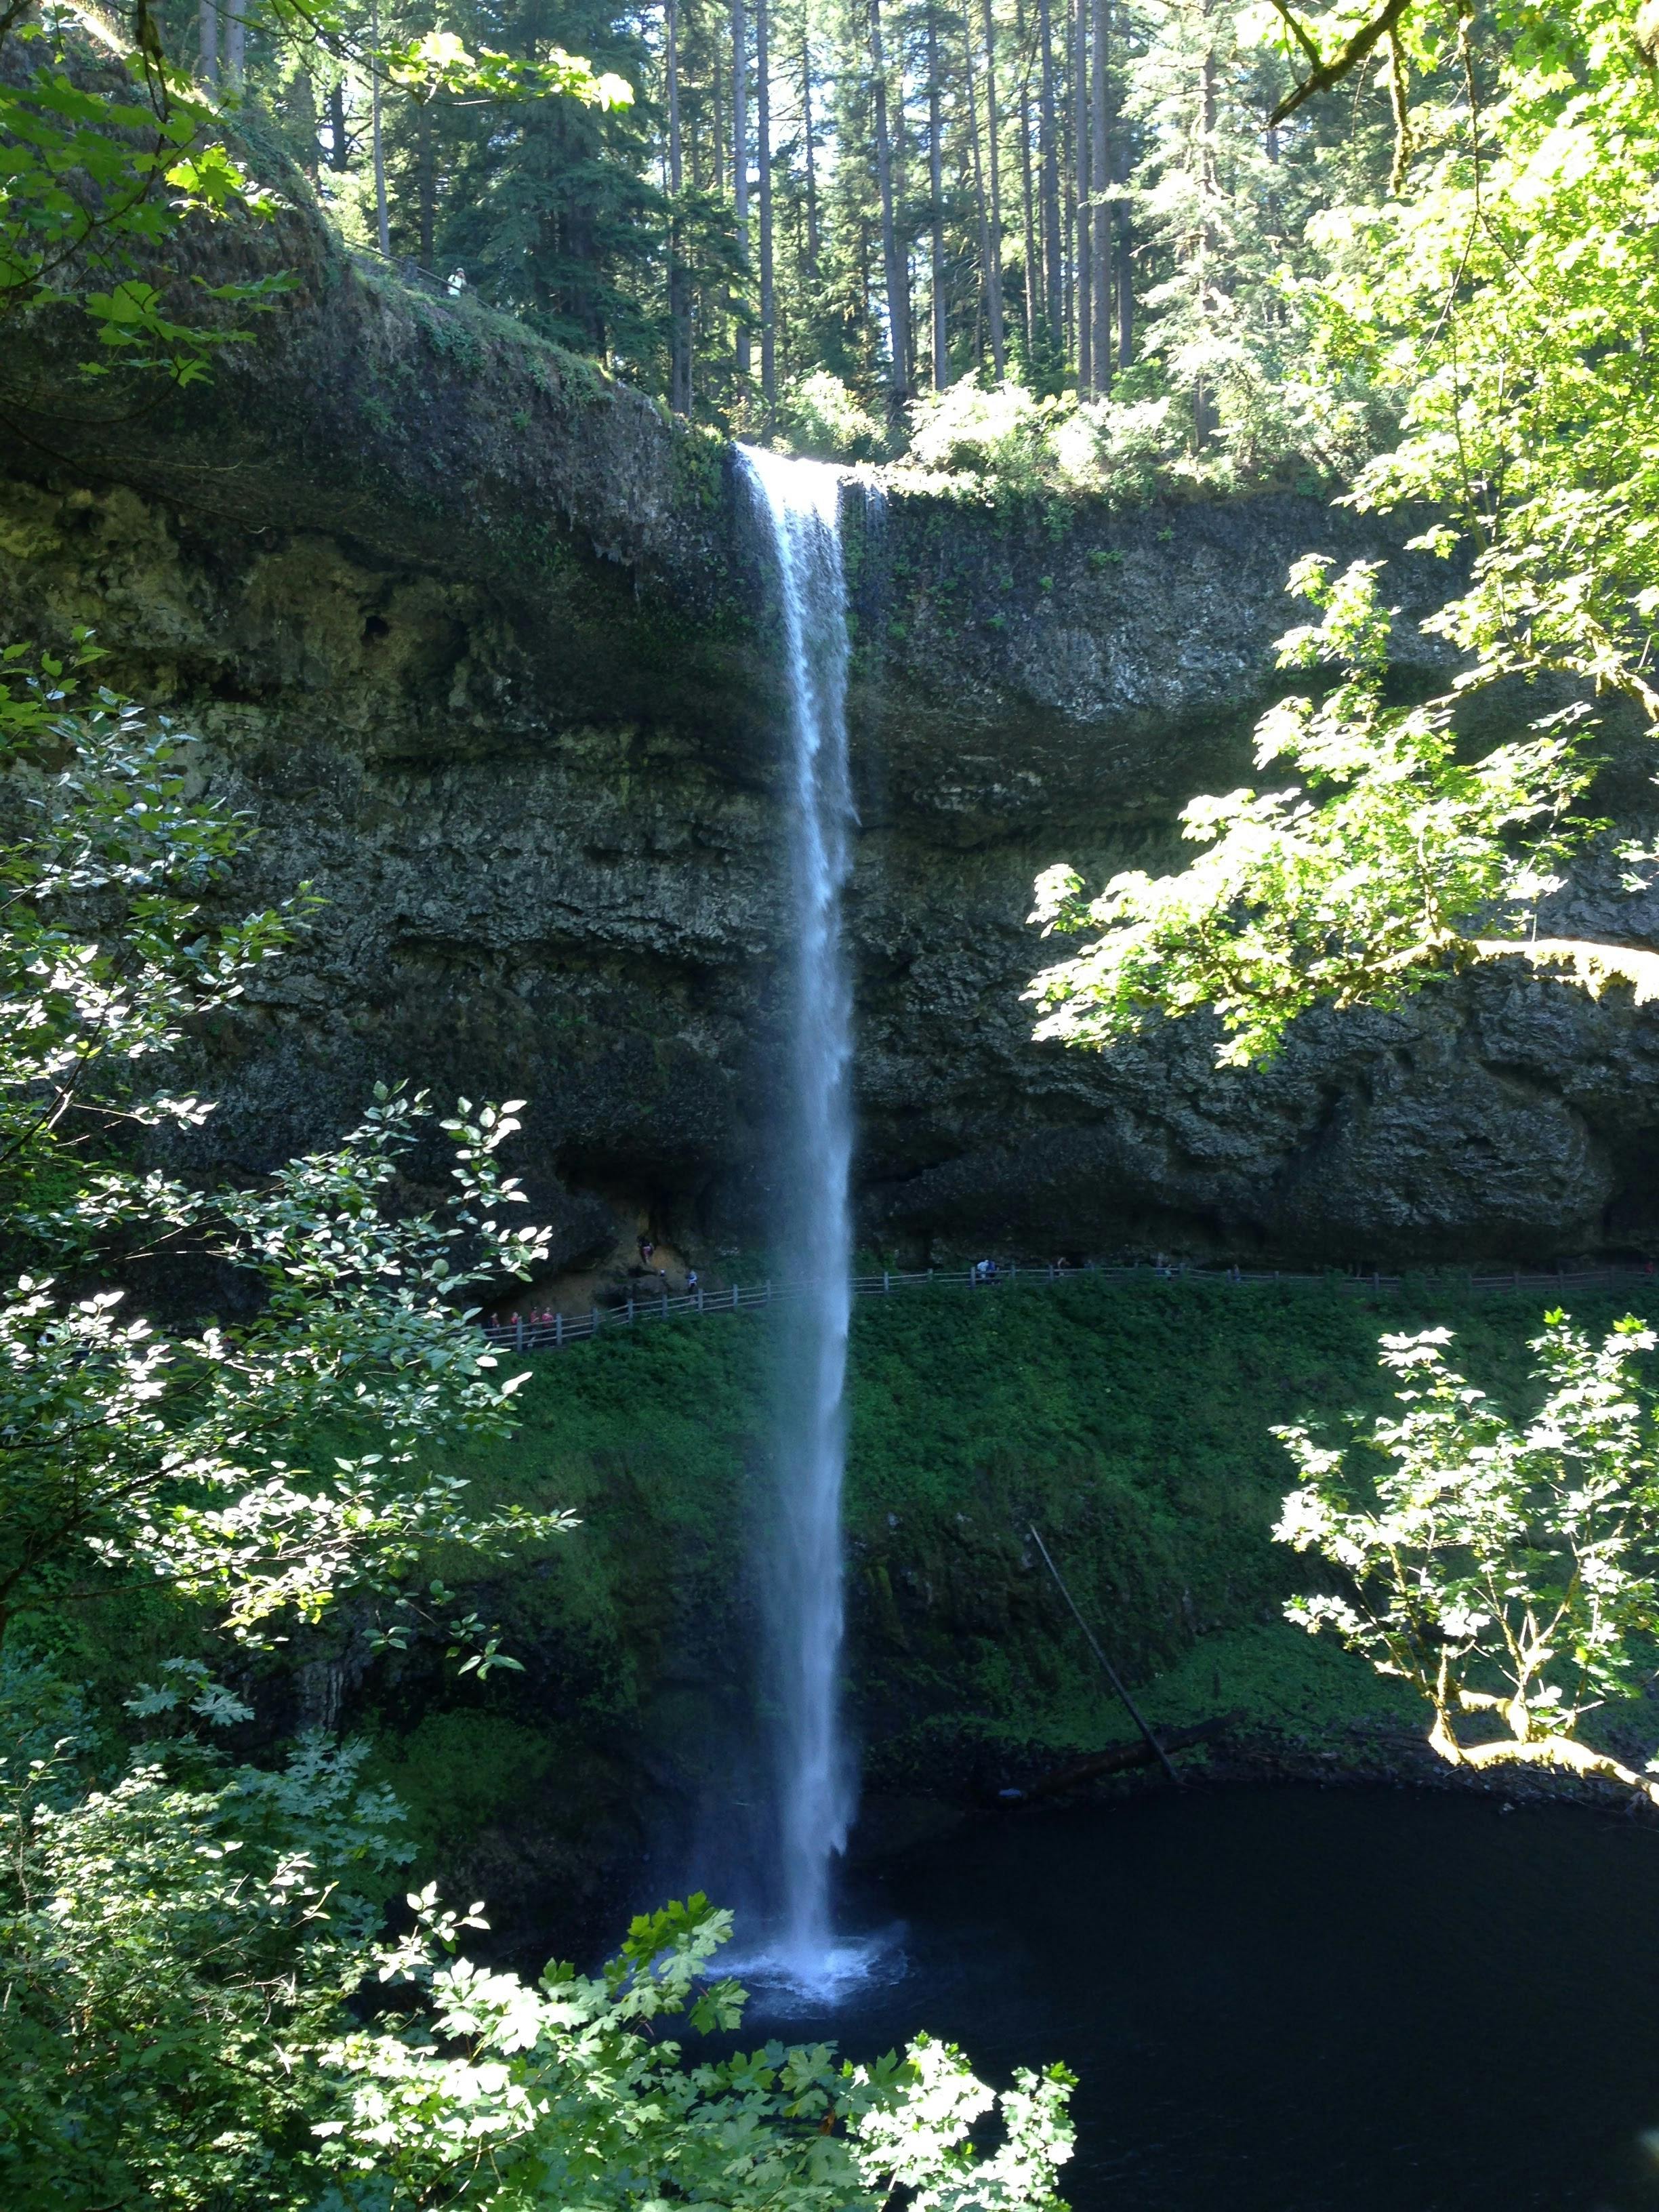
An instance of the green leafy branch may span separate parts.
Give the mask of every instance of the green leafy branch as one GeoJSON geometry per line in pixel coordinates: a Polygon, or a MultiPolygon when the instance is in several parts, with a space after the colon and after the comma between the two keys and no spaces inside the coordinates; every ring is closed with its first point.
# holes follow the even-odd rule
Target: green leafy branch
{"type": "Polygon", "coordinates": [[[1516,1426],[1446,1363],[1447,1329],[1382,1338],[1382,1364],[1401,1378],[1399,1416],[1381,1418],[1344,1448],[1328,1445],[1304,1425],[1277,1429],[1302,1478],[1285,1500],[1274,1535],[1299,1552],[1316,1552],[1338,1570],[1346,1589],[1295,1598],[1287,1614],[1312,1634],[1330,1631],[1383,1674],[1408,1682],[1431,1707],[1431,1746],[1451,1765],[1541,1765],[1614,1781],[1659,1803],[1659,1787],[1581,1735],[1582,1724],[1605,1703],[1632,1698],[1645,1670],[1639,1654],[1659,1625],[1659,1555],[1653,1535],[1659,1491],[1653,1396],[1644,1370],[1656,1339],[1644,1323],[1628,1316],[1596,1346],[1556,1311],[1534,1345],[1545,1400],[1533,1421],[1516,1426]],[[1462,1728],[1470,1717],[1502,1723],[1504,1733],[1467,1743],[1462,1728]]]}
{"type": "Polygon", "coordinates": [[[1519,939],[1537,899],[1557,884],[1550,871],[1596,826],[1568,812],[1591,778],[1577,712],[1546,718],[1525,738],[1468,764],[1460,758],[1452,727],[1455,693],[1410,708],[1387,705],[1383,689],[1390,617],[1376,594],[1377,562],[1356,562],[1339,576],[1319,556],[1297,564],[1290,585],[1322,611],[1321,622],[1291,631],[1279,645],[1281,667],[1336,663],[1343,678],[1322,699],[1290,697],[1257,725],[1256,765],[1286,764],[1302,780],[1278,789],[1196,798],[1182,813],[1182,836],[1207,848],[1200,859],[1175,874],[1120,873],[1093,898],[1063,863],[1038,879],[1034,921],[1048,934],[1091,934],[1085,951],[1040,973],[1026,994],[1045,1009],[1036,1036],[1099,1048],[1139,1033],[1154,1013],[1174,1018],[1211,1009],[1221,1020],[1220,1065],[1243,1066],[1276,1054],[1292,1020],[1318,1002],[1395,1007],[1430,981],[1481,957],[1506,930],[1519,939]]]}

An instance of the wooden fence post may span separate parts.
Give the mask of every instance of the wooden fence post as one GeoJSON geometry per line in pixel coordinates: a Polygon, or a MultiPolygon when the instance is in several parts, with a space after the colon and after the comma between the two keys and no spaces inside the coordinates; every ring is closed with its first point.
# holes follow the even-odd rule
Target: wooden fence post
{"type": "Polygon", "coordinates": [[[516,1327],[516,1349],[521,1352],[525,1348],[526,1340],[526,1332],[524,1317],[521,1314],[515,1316],[516,1327]]]}
{"type": "Polygon", "coordinates": [[[556,1347],[562,1346],[563,1340],[562,1314],[556,1311],[555,1317],[555,1339],[556,1347]]]}

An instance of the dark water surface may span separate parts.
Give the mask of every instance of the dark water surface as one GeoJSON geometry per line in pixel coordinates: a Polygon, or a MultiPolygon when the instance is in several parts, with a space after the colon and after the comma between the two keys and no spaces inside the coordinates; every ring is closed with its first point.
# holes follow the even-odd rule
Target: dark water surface
{"type": "Polygon", "coordinates": [[[1001,2084],[1014,2065],[1063,2058],[1078,2075],[1079,2148],[1064,2185],[1079,2212],[1659,2212],[1659,2161],[1643,2140],[1659,2117],[1659,1828],[1568,1807],[1501,1810],[1490,1802],[1401,1791],[1289,1787],[1186,1791],[1059,1814],[988,1816],[925,1850],[888,1863],[852,1902],[855,1920],[899,1923],[900,1962],[828,2013],[775,2014],[758,1997],[744,2040],[834,2039],[848,2057],[873,2057],[920,2026],[962,2043],[981,2071],[1001,2084]]]}

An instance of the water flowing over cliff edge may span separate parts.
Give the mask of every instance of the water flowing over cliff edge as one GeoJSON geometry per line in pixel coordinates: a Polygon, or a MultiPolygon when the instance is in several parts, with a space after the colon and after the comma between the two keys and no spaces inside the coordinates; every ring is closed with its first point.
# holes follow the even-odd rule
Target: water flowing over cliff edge
{"type": "MultiPolygon", "coordinates": [[[[566,1269],[591,1267],[644,1219],[689,1255],[747,1247],[775,1210],[762,1139],[785,1043],[776,678],[728,456],[592,370],[495,319],[364,276],[294,210],[266,244],[301,283],[246,357],[155,413],[101,430],[55,409],[50,358],[9,369],[10,430],[0,452],[0,599],[8,635],[46,637],[94,622],[115,682],[171,707],[208,739],[214,787],[259,817],[263,835],[235,896],[272,899],[308,878],[329,902],[313,937],[207,1045],[219,1158],[255,1168],[343,1123],[376,1079],[409,1074],[436,1091],[529,1097],[526,1180],[566,1269]]],[[[1508,973],[1434,990],[1400,1017],[1314,1017],[1274,1070],[1215,1080],[1197,1024],[1103,1060],[1033,1045],[1021,988],[1044,956],[1024,917],[1036,872],[1062,856],[1092,875],[1159,858],[1186,798],[1246,779],[1252,717],[1277,692],[1272,641],[1295,616],[1282,580],[1297,554],[1385,552],[1409,533],[1291,496],[1118,513],[897,495],[846,548],[855,640],[849,708],[859,836],[848,913],[859,1012],[857,1236],[907,1263],[962,1249],[1265,1253],[1346,1264],[1646,1249],[1659,1236],[1659,1013],[1508,973]]],[[[1562,904],[1573,933],[1651,936],[1659,908],[1620,897],[1613,862],[1592,863],[1562,904]]],[[[1441,580],[1418,556],[1395,557],[1404,682],[1427,682],[1438,651],[1413,629],[1441,580]]],[[[1640,758],[1610,773],[1601,805],[1639,821],[1653,796],[1640,758]]],[[[227,238],[221,275],[252,250],[227,238]]]]}

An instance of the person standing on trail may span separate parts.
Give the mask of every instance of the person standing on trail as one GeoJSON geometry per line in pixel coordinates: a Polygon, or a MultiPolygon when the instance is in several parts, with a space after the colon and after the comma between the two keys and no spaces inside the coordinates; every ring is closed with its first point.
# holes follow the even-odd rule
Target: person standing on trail
{"type": "Polygon", "coordinates": [[[650,1268],[655,1249],[653,1241],[647,1235],[642,1234],[638,1240],[638,1249],[642,1264],[647,1269],[650,1268]]]}
{"type": "Polygon", "coordinates": [[[685,1289],[688,1295],[695,1294],[698,1288],[699,1281],[697,1272],[694,1267],[687,1270],[685,1283],[685,1289]]]}

